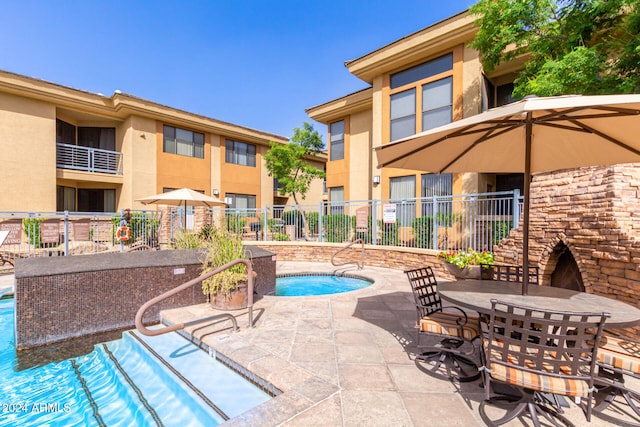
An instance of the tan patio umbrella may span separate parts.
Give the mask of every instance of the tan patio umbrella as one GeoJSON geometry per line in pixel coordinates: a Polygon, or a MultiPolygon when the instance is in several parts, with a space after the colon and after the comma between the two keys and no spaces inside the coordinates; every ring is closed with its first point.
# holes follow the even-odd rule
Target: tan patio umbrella
{"type": "MultiPolygon", "coordinates": [[[[507,105],[406,138],[376,148],[378,167],[390,167],[421,170],[438,173],[449,172],[524,173],[523,240],[523,266],[528,266],[530,186],[531,174],[578,167],[640,162],[640,95],[606,95],[592,96],[527,97],[523,100],[507,105]]],[[[529,278],[525,273],[522,292],[527,295],[529,278]]]]}
{"type": "Polygon", "coordinates": [[[218,199],[193,190],[188,188],[179,189],[135,200],[145,204],[161,204],[175,206],[184,206],[185,209],[184,222],[183,226],[186,231],[186,206],[204,206],[208,207],[221,206],[226,206],[226,203],[218,199]]]}

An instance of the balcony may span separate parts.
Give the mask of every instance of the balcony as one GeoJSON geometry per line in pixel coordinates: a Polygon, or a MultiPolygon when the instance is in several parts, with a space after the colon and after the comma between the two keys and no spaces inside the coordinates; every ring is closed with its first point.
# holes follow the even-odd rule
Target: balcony
{"type": "Polygon", "coordinates": [[[56,158],[56,167],[60,169],[69,169],[87,172],[103,173],[117,175],[122,175],[123,171],[122,166],[122,153],[120,152],[106,150],[80,146],[61,143],[57,143],[56,158]]]}

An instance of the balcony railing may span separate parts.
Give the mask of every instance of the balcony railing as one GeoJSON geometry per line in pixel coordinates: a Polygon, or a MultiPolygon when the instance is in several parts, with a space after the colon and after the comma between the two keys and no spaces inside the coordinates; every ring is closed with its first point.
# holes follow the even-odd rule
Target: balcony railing
{"type": "Polygon", "coordinates": [[[122,175],[122,153],[120,152],[106,150],[60,143],[57,143],[56,164],[56,168],[66,169],[122,175]]]}

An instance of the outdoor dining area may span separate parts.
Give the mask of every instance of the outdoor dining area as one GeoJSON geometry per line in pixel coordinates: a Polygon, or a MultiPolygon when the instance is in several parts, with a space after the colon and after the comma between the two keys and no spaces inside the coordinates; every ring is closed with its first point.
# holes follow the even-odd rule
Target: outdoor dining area
{"type": "Polygon", "coordinates": [[[640,416],[640,390],[632,390],[626,386],[625,378],[640,378],[640,342],[620,334],[621,328],[640,324],[640,309],[612,299],[586,293],[545,286],[530,286],[526,295],[522,295],[522,275],[520,266],[486,265],[486,269],[498,269],[502,275],[485,275],[483,279],[469,279],[438,283],[431,266],[405,271],[411,285],[417,308],[419,331],[418,347],[421,352],[417,357],[434,373],[444,370],[450,379],[466,382],[480,378],[487,398],[479,408],[487,422],[494,425],[504,424],[528,412],[534,425],[540,426],[540,418],[552,425],[579,425],[591,419],[592,412],[603,412],[617,396],[621,396],[636,415],[640,416]],[[585,420],[570,420],[564,417],[559,395],[571,399],[584,410],[585,420]],[[485,404],[509,407],[501,419],[488,419],[484,413],[485,404]],[[511,280],[495,280],[509,276],[511,280]]]}
{"type": "Polygon", "coordinates": [[[553,425],[569,425],[591,421],[592,412],[603,412],[617,396],[622,396],[633,412],[640,417],[640,391],[626,387],[626,378],[640,378],[640,342],[624,336],[624,327],[640,326],[640,308],[606,296],[539,284],[537,266],[530,261],[531,174],[585,166],[640,162],[640,144],[635,136],[640,129],[640,97],[636,95],[610,96],[569,96],[542,98],[532,97],[376,148],[379,166],[427,170],[431,172],[524,172],[524,197],[522,231],[522,257],[516,265],[484,265],[493,272],[477,280],[462,280],[438,284],[431,266],[405,271],[411,284],[416,305],[420,336],[437,337],[418,357],[431,365],[434,372],[444,367],[449,377],[471,382],[481,376],[487,399],[479,409],[484,414],[485,405],[506,404],[510,409],[499,419],[486,419],[488,424],[502,425],[527,412],[535,426],[540,426],[540,418],[553,425]],[[564,417],[559,395],[571,399],[583,408],[585,420],[570,420],[564,417]]]}

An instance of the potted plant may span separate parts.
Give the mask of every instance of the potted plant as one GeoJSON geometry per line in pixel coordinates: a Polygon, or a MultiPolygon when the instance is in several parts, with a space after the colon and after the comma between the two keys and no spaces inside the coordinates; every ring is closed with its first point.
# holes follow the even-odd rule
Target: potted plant
{"type": "Polygon", "coordinates": [[[480,264],[494,264],[494,256],[492,252],[486,251],[479,252],[470,248],[466,251],[444,251],[439,253],[438,257],[443,259],[445,267],[452,275],[459,279],[479,279],[494,273],[488,269],[482,270],[480,264]]]}
{"type": "MultiPolygon", "coordinates": [[[[229,310],[247,308],[248,293],[247,272],[246,265],[239,263],[212,276],[202,282],[202,290],[204,294],[209,296],[211,305],[216,309],[229,310]]],[[[242,244],[242,235],[225,229],[212,228],[207,239],[207,253],[202,264],[202,274],[211,272],[228,263],[245,257],[242,244]]]]}

